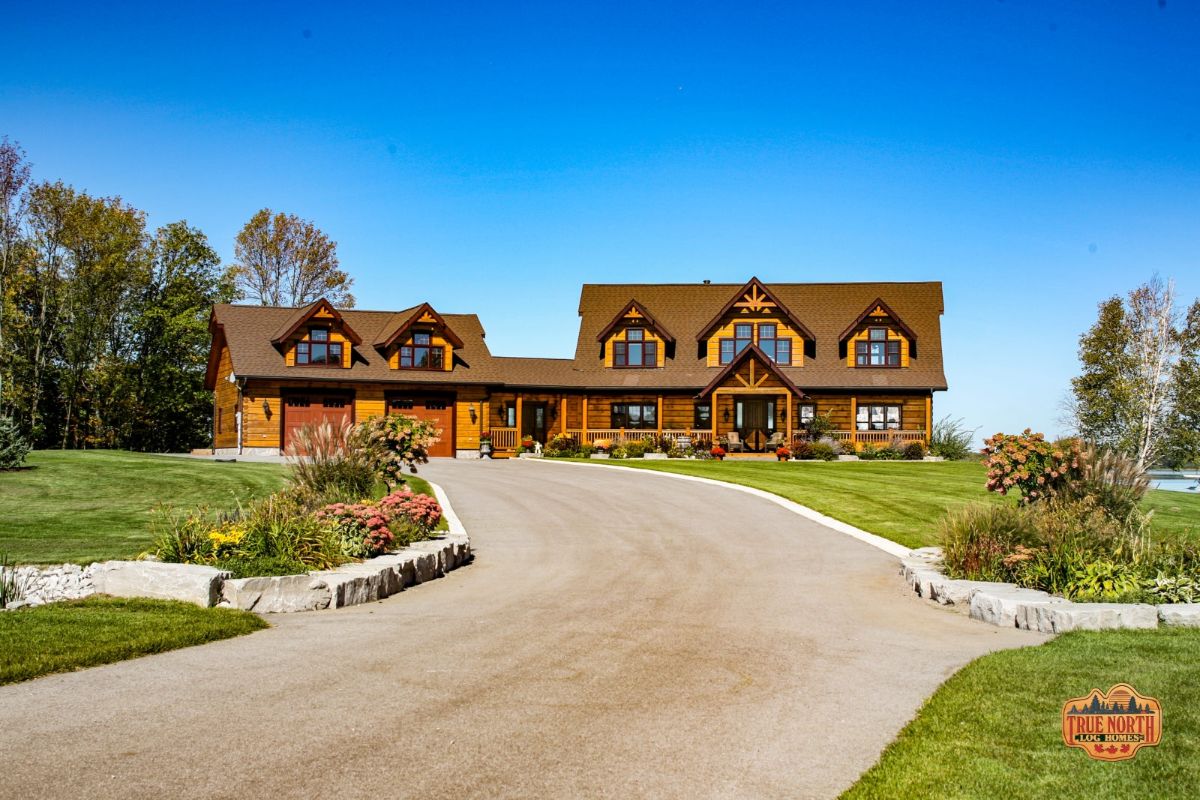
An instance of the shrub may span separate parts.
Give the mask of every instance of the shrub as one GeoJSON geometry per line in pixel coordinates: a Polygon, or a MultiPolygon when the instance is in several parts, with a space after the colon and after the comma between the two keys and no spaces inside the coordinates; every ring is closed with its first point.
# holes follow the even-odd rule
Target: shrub
{"type": "Polygon", "coordinates": [[[832,461],[837,456],[833,446],[825,442],[815,442],[809,448],[809,458],[827,461],[832,461]]]}
{"type": "Polygon", "coordinates": [[[589,457],[596,452],[596,447],[591,444],[585,443],[580,445],[578,455],[585,458],[589,457]]]}
{"type": "Polygon", "coordinates": [[[624,457],[629,458],[642,458],[648,449],[648,442],[641,440],[628,441],[624,446],[624,457]]]}
{"type": "Polygon", "coordinates": [[[330,495],[364,496],[370,493],[380,477],[380,469],[366,449],[350,423],[334,424],[324,422],[302,426],[294,435],[293,443],[289,449],[292,485],[312,497],[314,505],[330,495]]]}
{"type": "Polygon", "coordinates": [[[978,429],[966,429],[962,419],[956,419],[946,416],[936,422],[930,432],[929,451],[931,455],[939,456],[947,460],[964,460],[974,455],[974,450],[971,445],[978,429]]]}
{"type": "Polygon", "coordinates": [[[903,447],[903,458],[906,460],[922,460],[925,456],[925,448],[923,444],[919,442],[912,442],[903,447]]]}
{"type": "Polygon", "coordinates": [[[432,497],[422,494],[415,494],[411,490],[405,489],[389,494],[380,500],[378,506],[388,520],[391,531],[396,536],[398,544],[407,544],[415,540],[427,538],[437,528],[443,513],[439,503],[432,497]]]}
{"type": "Polygon", "coordinates": [[[714,458],[723,458],[727,454],[725,449],[721,445],[717,444],[710,449],[709,454],[714,458]]]}
{"type": "Polygon", "coordinates": [[[387,552],[395,537],[388,525],[389,520],[383,510],[374,504],[366,503],[347,504],[334,502],[316,513],[315,518],[338,536],[341,553],[352,558],[364,558],[387,552]]]}
{"type": "Polygon", "coordinates": [[[875,446],[867,442],[857,453],[858,457],[862,460],[869,461],[875,460],[878,456],[879,451],[875,446]]]}
{"type": "Polygon", "coordinates": [[[31,448],[31,444],[23,435],[14,420],[6,416],[0,416],[0,470],[18,469],[24,462],[31,448]]]}
{"type": "Polygon", "coordinates": [[[884,447],[876,451],[875,456],[878,460],[899,460],[903,459],[904,455],[902,451],[891,447],[884,447]]]}
{"type": "Polygon", "coordinates": [[[820,414],[814,416],[807,426],[808,437],[813,441],[819,441],[833,431],[835,427],[831,417],[833,411],[829,411],[822,415],[820,414]]]}
{"type": "Polygon", "coordinates": [[[307,497],[303,493],[286,490],[254,502],[244,510],[240,508],[230,521],[245,529],[238,551],[246,558],[263,557],[286,557],[315,569],[327,569],[345,561],[339,536],[313,513],[307,497]]]}
{"type": "Polygon", "coordinates": [[[1142,583],[1142,587],[1147,599],[1152,602],[1159,603],[1193,603],[1200,602],[1200,577],[1193,574],[1172,575],[1159,571],[1153,577],[1144,579],[1142,583]]]}
{"type": "MultiPolygon", "coordinates": [[[[402,414],[392,414],[381,417],[373,417],[360,424],[355,432],[351,443],[355,449],[361,449],[374,474],[392,490],[404,482],[403,474],[405,469],[417,473],[417,465],[428,463],[428,449],[439,441],[441,431],[430,422],[402,414]]],[[[528,446],[532,450],[532,438],[528,446]]]]}
{"type": "Polygon", "coordinates": [[[777,458],[785,460],[791,458],[792,454],[791,450],[785,446],[780,446],[775,452],[777,458]]]}
{"type": "Polygon", "coordinates": [[[944,563],[950,576],[974,580],[1009,581],[1015,567],[1037,542],[1033,520],[1019,508],[1006,505],[973,504],[947,514],[939,527],[944,563]]]}
{"type": "Polygon", "coordinates": [[[793,458],[800,460],[808,460],[814,458],[812,451],[813,443],[803,440],[799,440],[793,444],[793,458]]]}
{"type": "Polygon", "coordinates": [[[1119,563],[1109,559],[1102,558],[1090,562],[1075,570],[1065,588],[1064,595],[1069,599],[1081,602],[1108,602],[1135,601],[1141,598],[1143,592],[1141,579],[1135,566],[1127,563],[1119,563]]]}
{"type": "Polygon", "coordinates": [[[1093,447],[1087,447],[1082,450],[1080,459],[1081,467],[1076,476],[1062,487],[1060,494],[1064,499],[1071,500],[1091,498],[1117,519],[1126,519],[1137,509],[1149,487],[1149,478],[1138,466],[1134,460],[1112,450],[1098,450],[1093,447]]]}
{"type": "Polygon", "coordinates": [[[4,608],[11,603],[24,597],[23,587],[17,582],[15,566],[9,560],[7,554],[0,553],[0,608],[4,608]]]}
{"type": "Polygon", "coordinates": [[[213,562],[213,566],[231,572],[233,578],[280,576],[304,574],[310,571],[310,567],[284,556],[261,556],[246,558],[230,558],[213,562]]]}
{"type": "Polygon", "coordinates": [[[561,433],[554,436],[546,445],[544,449],[544,454],[548,457],[571,457],[577,455],[579,451],[579,445],[574,438],[566,434],[561,433]]]}
{"type": "Polygon", "coordinates": [[[997,434],[985,441],[984,456],[988,468],[986,488],[1003,495],[1015,490],[1020,496],[1019,503],[1026,504],[1056,497],[1063,488],[1080,477],[1082,461],[1080,445],[1073,441],[1053,444],[1045,441],[1044,435],[1027,429],[1021,435],[997,434]]]}
{"type": "Polygon", "coordinates": [[[206,510],[201,509],[188,513],[180,512],[169,507],[159,507],[156,511],[151,528],[156,532],[151,551],[156,557],[165,562],[180,563],[202,563],[208,560],[212,549],[212,542],[209,537],[213,524],[206,510]]]}

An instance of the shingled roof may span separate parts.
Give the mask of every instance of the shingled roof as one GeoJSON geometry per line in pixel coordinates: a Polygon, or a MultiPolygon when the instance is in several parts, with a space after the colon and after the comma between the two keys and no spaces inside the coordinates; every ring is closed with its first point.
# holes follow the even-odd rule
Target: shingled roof
{"type": "MultiPolygon", "coordinates": [[[[296,319],[298,309],[240,305],[217,305],[212,318],[228,342],[234,370],[238,376],[281,379],[481,384],[568,389],[573,388],[648,391],[659,389],[703,390],[719,371],[708,366],[705,345],[692,341],[742,288],[742,284],[584,284],[579,301],[580,326],[574,359],[496,357],[489,352],[480,320],[475,314],[444,314],[441,318],[461,339],[464,346],[455,348],[455,366],[451,372],[390,369],[384,354],[368,343],[381,341],[422,306],[392,312],[341,310],[342,319],[360,335],[363,343],[354,347],[352,368],[334,371],[323,367],[289,367],[271,340],[285,324],[296,319]],[[630,304],[632,297],[660,326],[680,337],[661,369],[606,369],[597,338],[630,304]]],[[[866,283],[771,283],[770,292],[816,339],[806,349],[803,365],[779,370],[800,390],[825,389],[896,389],[945,390],[940,328],[943,300],[940,282],[866,283]],[[901,369],[861,369],[848,366],[838,341],[865,309],[882,300],[921,342],[919,354],[911,357],[909,367],[901,369]]]]}

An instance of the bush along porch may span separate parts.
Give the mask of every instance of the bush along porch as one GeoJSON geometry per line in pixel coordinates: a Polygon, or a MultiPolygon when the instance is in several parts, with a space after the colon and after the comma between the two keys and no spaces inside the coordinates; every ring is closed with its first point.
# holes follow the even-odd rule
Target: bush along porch
{"type": "Polygon", "coordinates": [[[324,420],[338,425],[392,413],[414,416],[443,431],[430,456],[506,457],[546,447],[557,436],[574,440],[577,448],[675,447],[710,452],[719,445],[728,457],[794,451],[799,444],[821,442],[839,455],[890,453],[931,444],[934,393],[945,390],[940,324],[943,303],[940,283],[763,283],[754,277],[745,284],[585,284],[579,299],[580,324],[574,357],[560,359],[493,356],[478,315],[441,313],[425,303],[395,312],[338,308],[323,299],[302,308],[220,305],[213,308],[207,386],[214,391],[214,450],[221,453],[286,452],[304,426],[324,420]]]}

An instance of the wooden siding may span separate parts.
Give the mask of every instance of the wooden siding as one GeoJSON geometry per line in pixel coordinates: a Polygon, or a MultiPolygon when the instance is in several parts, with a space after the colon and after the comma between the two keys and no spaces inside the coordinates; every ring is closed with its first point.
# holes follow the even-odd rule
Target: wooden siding
{"type": "Polygon", "coordinates": [[[455,432],[456,436],[455,447],[459,450],[478,450],[480,434],[487,428],[488,413],[486,392],[483,388],[466,387],[458,389],[455,407],[455,432]],[[475,421],[471,419],[471,409],[474,408],[476,413],[475,421]]]}
{"type": "Polygon", "coordinates": [[[803,366],[805,341],[804,337],[791,328],[786,320],[779,316],[766,316],[760,315],[748,316],[744,314],[730,313],[721,327],[710,336],[706,343],[707,363],[709,367],[721,367],[720,358],[719,343],[721,339],[732,339],[734,335],[734,324],[753,324],[752,336],[754,343],[758,344],[758,325],[762,323],[775,324],[777,328],[777,339],[791,339],[791,366],[803,366]]]}
{"type": "Polygon", "coordinates": [[[214,390],[213,443],[214,448],[237,448],[237,386],[228,379],[233,371],[232,363],[228,345],[223,345],[220,353],[214,390]]]}

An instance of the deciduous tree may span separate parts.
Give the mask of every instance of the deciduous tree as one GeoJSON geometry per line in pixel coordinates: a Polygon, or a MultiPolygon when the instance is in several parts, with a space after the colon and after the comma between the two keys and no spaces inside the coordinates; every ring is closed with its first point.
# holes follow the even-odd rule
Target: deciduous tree
{"type": "Polygon", "coordinates": [[[290,214],[276,213],[263,208],[253,216],[236,237],[234,273],[238,290],[242,297],[265,305],[278,306],[302,306],[323,296],[339,307],[352,307],[354,300],[349,291],[353,282],[350,276],[340,269],[335,243],[311,222],[290,214]]]}

